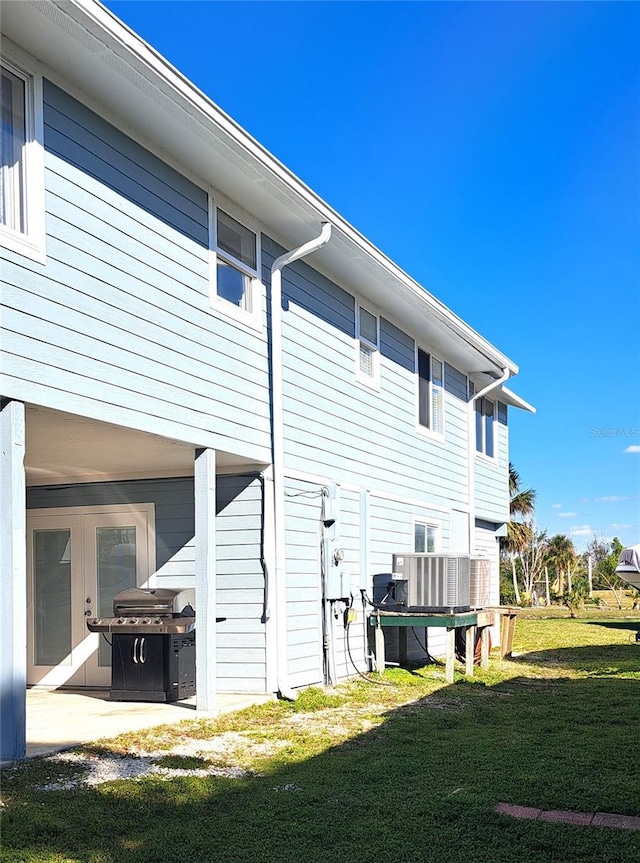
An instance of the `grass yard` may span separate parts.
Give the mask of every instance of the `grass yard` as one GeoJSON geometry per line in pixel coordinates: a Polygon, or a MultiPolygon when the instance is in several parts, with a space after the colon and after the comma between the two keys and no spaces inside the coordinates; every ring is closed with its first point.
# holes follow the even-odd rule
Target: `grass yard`
{"type": "Polygon", "coordinates": [[[86,768],[76,761],[35,760],[3,774],[2,862],[77,861],[84,863],[207,863],[211,861],[383,863],[482,863],[524,863],[544,861],[637,861],[640,857],[640,832],[509,819],[492,811],[498,801],[538,807],[640,815],[639,724],[640,646],[633,641],[639,615],[547,619],[538,610],[517,621],[513,661],[501,662],[496,658],[470,682],[459,676],[451,687],[444,683],[442,669],[432,666],[386,672],[383,687],[358,680],[330,693],[308,689],[295,704],[276,702],[207,721],[193,721],[118,738],[80,751],[102,757],[135,755],[171,772],[84,786],[75,784],[86,768]]]}

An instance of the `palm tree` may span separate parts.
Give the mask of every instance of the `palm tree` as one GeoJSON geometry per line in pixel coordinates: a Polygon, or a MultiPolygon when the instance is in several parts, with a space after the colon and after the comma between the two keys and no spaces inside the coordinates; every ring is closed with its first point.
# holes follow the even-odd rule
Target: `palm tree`
{"type": "Polygon", "coordinates": [[[575,547],[569,536],[558,534],[549,539],[547,557],[556,567],[559,594],[564,593],[564,576],[567,575],[567,589],[571,591],[571,566],[576,557],[575,547]]]}
{"type": "Polygon", "coordinates": [[[513,464],[509,462],[510,521],[507,525],[507,535],[502,542],[502,548],[510,559],[515,597],[519,605],[521,601],[515,562],[517,555],[526,549],[532,539],[533,531],[530,521],[535,506],[536,492],[532,489],[522,489],[520,477],[513,464]]]}

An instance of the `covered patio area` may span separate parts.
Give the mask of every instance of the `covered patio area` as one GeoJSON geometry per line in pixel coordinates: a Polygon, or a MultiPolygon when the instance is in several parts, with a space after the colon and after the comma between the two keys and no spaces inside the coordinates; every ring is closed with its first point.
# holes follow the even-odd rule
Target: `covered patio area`
{"type": "Polygon", "coordinates": [[[275,688],[266,684],[266,624],[260,621],[266,596],[260,544],[264,493],[258,464],[249,456],[220,451],[18,401],[4,400],[1,409],[2,462],[1,623],[0,628],[2,731],[1,759],[16,761],[26,757],[195,715],[196,705],[110,702],[111,653],[109,640],[87,630],[86,618],[111,616],[114,595],[128,588],[195,588],[198,642],[195,670],[198,710],[209,715],[251,704],[275,688]],[[224,620],[226,642],[218,644],[217,621],[224,620]],[[246,578],[253,579],[247,593],[246,578]]]}
{"type": "Polygon", "coordinates": [[[28,689],[26,717],[27,758],[50,754],[100,739],[161,725],[231,712],[272,700],[274,695],[234,693],[219,693],[216,698],[216,707],[213,713],[204,713],[196,711],[195,698],[169,704],[155,703],[110,701],[108,691],[84,689],[80,690],[62,689],[52,690],[28,689]]]}

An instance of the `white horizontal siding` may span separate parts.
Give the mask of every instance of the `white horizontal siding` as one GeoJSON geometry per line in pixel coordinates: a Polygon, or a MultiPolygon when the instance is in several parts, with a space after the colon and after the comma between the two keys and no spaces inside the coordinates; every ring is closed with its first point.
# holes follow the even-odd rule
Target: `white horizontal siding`
{"type": "Polygon", "coordinates": [[[45,267],[3,251],[4,302],[2,343],[3,395],[266,461],[270,451],[268,375],[266,333],[235,326],[212,310],[209,303],[207,193],[198,187],[58,88],[45,82],[47,262],[45,267]]]}
{"type": "MultiPolygon", "coordinates": [[[[355,381],[355,299],[302,261],[286,269],[283,284],[283,368],[285,469],[330,476],[337,481],[390,492],[399,495],[427,499],[443,506],[467,504],[467,441],[466,378],[450,367],[446,367],[445,432],[444,442],[418,432],[415,420],[415,401],[414,340],[381,318],[380,389],[377,393],[355,381]]],[[[281,249],[265,238],[262,259],[268,264],[281,249]]]]}
{"type": "Polygon", "coordinates": [[[286,596],[288,653],[287,658],[290,686],[297,687],[322,683],[321,571],[320,554],[321,529],[320,525],[322,486],[286,478],[285,483],[286,596]]]}
{"type": "Polygon", "coordinates": [[[490,460],[479,456],[475,458],[475,482],[476,516],[497,523],[506,523],[509,519],[508,460],[508,431],[506,422],[503,420],[494,422],[495,446],[496,459],[490,460]]]}

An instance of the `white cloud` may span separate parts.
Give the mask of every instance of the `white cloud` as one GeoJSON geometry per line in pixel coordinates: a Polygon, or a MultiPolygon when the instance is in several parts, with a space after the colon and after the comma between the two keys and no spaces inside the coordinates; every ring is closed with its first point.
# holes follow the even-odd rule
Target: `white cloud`
{"type": "Polygon", "coordinates": [[[629,445],[624,451],[624,453],[640,453],[640,445],[629,445]]]}
{"type": "MultiPolygon", "coordinates": [[[[608,503],[617,503],[629,501],[637,498],[639,495],[627,496],[610,495],[593,499],[597,503],[603,502],[608,503]]],[[[588,498],[585,502],[589,502],[588,498]]]]}
{"type": "Polygon", "coordinates": [[[552,505],[552,508],[557,509],[561,508],[562,506],[562,504],[561,503],[557,503],[552,505]]]}
{"type": "Polygon", "coordinates": [[[575,537],[582,536],[588,536],[594,533],[593,529],[588,525],[581,525],[583,526],[573,528],[569,531],[570,535],[575,537]]]}
{"type": "Polygon", "coordinates": [[[609,528],[612,529],[616,530],[623,529],[629,529],[634,527],[634,525],[632,524],[620,524],[614,523],[609,525],[609,528]]]}
{"type": "Polygon", "coordinates": [[[574,518],[578,515],[574,512],[559,512],[561,513],[557,513],[558,517],[567,518],[569,517],[574,518]]]}

